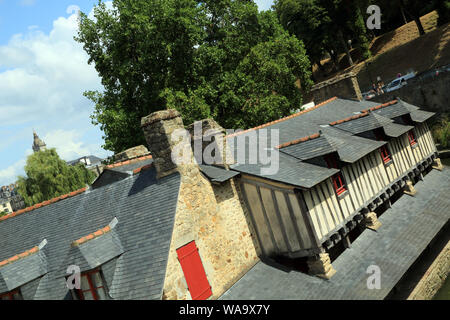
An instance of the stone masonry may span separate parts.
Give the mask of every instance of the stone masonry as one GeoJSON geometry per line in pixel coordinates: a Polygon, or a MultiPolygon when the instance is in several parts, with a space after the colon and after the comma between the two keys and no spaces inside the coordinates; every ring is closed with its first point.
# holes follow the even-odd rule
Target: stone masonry
{"type": "Polygon", "coordinates": [[[259,260],[256,251],[252,234],[247,223],[247,213],[239,195],[239,190],[234,181],[230,181],[220,185],[213,185],[200,172],[192,152],[190,140],[182,139],[172,139],[172,133],[177,129],[184,129],[182,120],[179,113],[174,110],[163,110],[142,119],[142,127],[151,152],[154,158],[158,179],[176,171],[181,174],[181,182],[174,227],[169,255],[163,294],[163,299],[191,299],[184,276],[183,271],[178,260],[176,250],[192,241],[196,242],[205,271],[213,293],[212,299],[216,299],[231,286],[259,260]],[[191,160],[186,164],[173,164],[171,154],[175,147],[184,151],[185,159],[191,160]]]}

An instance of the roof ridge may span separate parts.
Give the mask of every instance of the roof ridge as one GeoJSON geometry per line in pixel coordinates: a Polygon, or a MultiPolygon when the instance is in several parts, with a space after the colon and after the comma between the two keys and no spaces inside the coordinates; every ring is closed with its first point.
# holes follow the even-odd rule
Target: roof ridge
{"type": "Polygon", "coordinates": [[[81,238],[72,242],[72,246],[78,246],[88,241],[98,237],[111,231],[113,229],[109,226],[111,225],[109,225],[107,226],[89,234],[88,235],[81,238]]]}
{"type": "Polygon", "coordinates": [[[299,139],[294,140],[283,144],[281,144],[275,147],[275,149],[281,149],[289,146],[294,145],[311,140],[319,138],[321,136],[320,132],[315,134],[303,137],[299,139]]]}
{"type": "Polygon", "coordinates": [[[233,134],[228,135],[224,138],[228,138],[243,134],[251,131],[264,128],[274,124],[288,120],[314,110],[335,100],[339,98],[337,97],[333,97],[314,106],[314,107],[306,109],[292,115],[276,120],[269,122],[259,126],[242,131],[233,133],[233,134]]]}
{"type": "Polygon", "coordinates": [[[152,159],[152,155],[148,155],[144,156],[138,157],[131,159],[130,159],[120,162],[112,164],[106,166],[106,169],[110,169],[133,163],[134,163],[149,159],[152,159]]]}
{"type": "Polygon", "coordinates": [[[366,108],[366,111],[372,111],[380,109],[397,103],[400,101],[396,99],[391,101],[390,101],[376,106],[369,109],[367,110],[366,108]]]}
{"type": "Polygon", "coordinates": [[[371,113],[367,112],[361,111],[363,113],[356,115],[343,119],[339,120],[329,123],[329,125],[333,126],[339,124],[344,123],[349,121],[358,119],[364,117],[368,116],[371,113]]]}
{"type": "Polygon", "coordinates": [[[8,259],[2,260],[4,261],[0,261],[0,267],[2,267],[8,264],[12,263],[16,261],[39,251],[39,247],[37,246],[36,246],[32,248],[32,249],[24,251],[24,252],[14,256],[8,259]]]}
{"type": "Polygon", "coordinates": [[[153,167],[153,163],[150,164],[146,165],[145,165],[134,170],[133,169],[133,174],[136,175],[153,167]]]}
{"type": "MultiPolygon", "coordinates": [[[[389,106],[393,105],[399,102],[398,100],[393,100],[388,102],[387,102],[368,109],[361,110],[361,114],[356,115],[343,119],[331,122],[330,125],[332,126],[346,122],[353,120],[354,120],[367,116],[371,114],[371,111],[373,111],[389,106]]],[[[381,116],[379,115],[373,114],[375,115],[373,116],[381,116]]]]}
{"type": "Polygon", "coordinates": [[[0,218],[0,222],[28,212],[34,211],[34,210],[60,201],[70,197],[73,197],[79,194],[83,193],[87,190],[87,186],[78,190],[56,197],[55,198],[38,203],[24,209],[19,210],[8,215],[1,217],[0,218]]]}

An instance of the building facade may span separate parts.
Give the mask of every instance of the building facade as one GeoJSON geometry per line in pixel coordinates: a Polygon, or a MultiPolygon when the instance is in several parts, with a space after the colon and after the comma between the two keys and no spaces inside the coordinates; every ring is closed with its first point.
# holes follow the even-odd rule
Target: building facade
{"type": "MultiPolygon", "coordinates": [[[[304,278],[297,281],[311,282],[312,292],[324,282],[333,287],[332,279],[345,275],[345,271],[334,267],[337,246],[350,248],[355,240],[354,231],[361,230],[362,238],[369,232],[381,232],[385,226],[379,222],[379,208],[391,206],[391,199],[416,195],[415,185],[432,169],[443,170],[426,121],[433,115],[398,99],[383,105],[334,98],[307,110],[256,128],[226,136],[223,129],[211,120],[199,121],[200,132],[195,132],[195,125],[187,129],[194,135],[178,134],[184,127],[180,114],[174,110],[159,111],[142,119],[141,125],[151,154],[106,166],[92,186],[16,212],[0,219],[0,298],[5,299],[191,299],[198,300],[222,298],[232,292],[238,282],[250,288],[252,276],[259,268],[274,270],[273,263],[281,260],[288,264],[305,261],[304,278]],[[261,158],[250,161],[253,154],[241,151],[252,146],[269,153],[271,162],[261,158]],[[214,161],[205,163],[207,152],[214,153],[214,161]],[[81,287],[72,286],[78,274],[81,278],[81,287]],[[277,170],[268,172],[262,169],[276,164],[277,170]]],[[[445,221],[436,219],[435,228],[441,228],[445,221]]],[[[346,280],[350,289],[356,287],[356,283],[346,280]]],[[[400,274],[405,271],[398,266],[394,270],[400,274]]],[[[291,283],[295,288],[303,283],[291,283]]]]}
{"type": "Polygon", "coordinates": [[[40,139],[36,132],[34,130],[33,135],[33,143],[32,148],[35,153],[41,151],[45,151],[46,149],[46,145],[44,141],[40,139]]]}

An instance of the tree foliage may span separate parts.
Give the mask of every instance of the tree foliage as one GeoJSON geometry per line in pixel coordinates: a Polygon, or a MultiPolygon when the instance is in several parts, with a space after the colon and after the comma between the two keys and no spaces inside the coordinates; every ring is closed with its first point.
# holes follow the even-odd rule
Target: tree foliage
{"type": "Polygon", "coordinates": [[[75,39],[82,43],[89,56],[89,63],[93,63],[101,78],[104,92],[86,92],[86,96],[95,103],[95,111],[92,117],[93,123],[100,126],[104,132],[105,148],[117,152],[146,142],[139,126],[141,117],[160,109],[175,108],[180,111],[186,124],[207,117],[212,117],[225,128],[247,128],[287,115],[302,105],[302,94],[296,83],[306,90],[311,86],[310,75],[310,65],[303,43],[294,36],[289,35],[279,23],[274,11],[259,12],[255,2],[247,0],[210,0],[206,1],[186,0],[150,0],[146,1],[114,0],[112,9],[108,10],[101,1],[94,9],[94,18],[81,14],[79,35],[75,39]]]}
{"type": "Polygon", "coordinates": [[[92,183],[95,177],[94,173],[88,170],[81,164],[74,166],[69,165],[58,156],[55,149],[50,149],[45,151],[41,151],[33,154],[28,157],[25,169],[26,177],[19,177],[18,184],[19,193],[24,199],[26,205],[29,206],[66,194],[84,187],[88,184],[92,183]]]}
{"type": "Polygon", "coordinates": [[[450,0],[436,0],[437,4],[436,5],[439,16],[438,25],[443,25],[449,22],[450,22],[450,0]]]}
{"type": "Polygon", "coordinates": [[[365,20],[363,14],[363,1],[357,0],[277,0],[274,6],[281,23],[288,30],[304,42],[308,53],[312,61],[316,62],[320,67],[320,61],[327,51],[335,59],[338,52],[346,52],[350,66],[353,62],[349,53],[348,40],[353,40],[353,42],[359,50],[363,59],[370,58],[369,39],[365,24],[365,20]]]}

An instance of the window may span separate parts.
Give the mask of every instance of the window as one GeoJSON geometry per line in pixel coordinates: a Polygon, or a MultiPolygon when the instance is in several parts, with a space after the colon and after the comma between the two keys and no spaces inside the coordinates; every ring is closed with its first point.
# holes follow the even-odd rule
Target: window
{"type": "MultiPolygon", "coordinates": [[[[333,186],[338,196],[342,194],[347,190],[345,186],[344,179],[341,172],[339,172],[332,176],[332,178],[333,186]]],[[[334,154],[331,154],[324,156],[324,158],[327,164],[328,168],[333,168],[338,169],[338,165],[336,156],[334,154]]]]}
{"type": "Polygon", "coordinates": [[[409,140],[411,146],[413,146],[417,145],[417,142],[413,131],[412,130],[408,132],[408,136],[409,140]]]}
{"type": "Polygon", "coordinates": [[[188,287],[190,293],[193,300],[205,300],[212,295],[211,287],[208,281],[198,250],[196,246],[195,241],[192,242],[178,249],[177,250],[178,259],[182,268],[188,287]]]}
{"type": "MultiPolygon", "coordinates": [[[[379,149],[383,161],[385,165],[391,161],[391,156],[387,146],[383,146],[379,149]]],[[[379,128],[374,130],[374,134],[376,138],[377,141],[383,141],[384,135],[383,131],[379,128]]]]}
{"type": "Polygon", "coordinates": [[[23,300],[21,293],[20,294],[19,290],[15,290],[7,293],[1,294],[0,295],[0,300],[23,300]]]}
{"type": "Polygon", "coordinates": [[[75,290],[77,298],[80,300],[105,300],[107,299],[105,287],[103,283],[103,279],[100,270],[94,270],[81,274],[81,287],[79,290],[75,290]]]}
{"type": "Polygon", "coordinates": [[[347,190],[344,185],[343,180],[342,174],[340,172],[332,176],[333,185],[335,189],[338,196],[342,194],[347,190]]]}
{"type": "Polygon", "coordinates": [[[386,146],[382,146],[380,149],[381,156],[383,160],[384,163],[386,164],[390,162],[391,160],[390,154],[386,146]]]}

